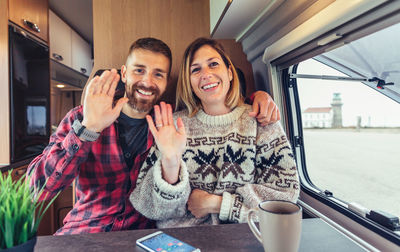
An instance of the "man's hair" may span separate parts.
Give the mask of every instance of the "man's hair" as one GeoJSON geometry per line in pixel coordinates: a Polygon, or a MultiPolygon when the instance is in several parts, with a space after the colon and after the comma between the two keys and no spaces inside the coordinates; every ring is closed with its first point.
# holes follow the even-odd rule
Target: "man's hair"
{"type": "Polygon", "coordinates": [[[171,51],[167,44],[160,40],[154,38],[149,37],[145,38],[141,38],[132,43],[132,44],[129,49],[128,58],[134,50],[139,49],[143,49],[151,51],[155,53],[160,53],[167,57],[169,61],[170,65],[169,64],[168,76],[170,76],[172,65],[172,56],[171,51]]]}
{"type": "Polygon", "coordinates": [[[232,109],[239,105],[243,104],[243,97],[241,96],[240,87],[238,76],[235,68],[232,62],[229,57],[225,52],[221,44],[215,40],[206,38],[198,38],[189,45],[185,51],[178,79],[176,97],[176,108],[178,109],[184,107],[188,110],[189,117],[195,115],[201,107],[201,103],[200,99],[196,96],[192,89],[190,81],[190,67],[192,63],[194,56],[198,49],[205,45],[210,46],[218,52],[227,68],[232,70],[233,77],[230,88],[226,96],[225,105],[232,109]]]}

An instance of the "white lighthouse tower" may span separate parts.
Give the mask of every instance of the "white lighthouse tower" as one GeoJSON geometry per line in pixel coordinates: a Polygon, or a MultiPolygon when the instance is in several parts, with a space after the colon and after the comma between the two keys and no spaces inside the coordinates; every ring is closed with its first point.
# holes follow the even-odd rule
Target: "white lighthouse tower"
{"type": "Polygon", "coordinates": [[[333,95],[333,99],[331,105],[333,112],[332,124],[332,128],[341,128],[342,126],[342,106],[343,104],[341,100],[340,93],[334,93],[333,95]]]}

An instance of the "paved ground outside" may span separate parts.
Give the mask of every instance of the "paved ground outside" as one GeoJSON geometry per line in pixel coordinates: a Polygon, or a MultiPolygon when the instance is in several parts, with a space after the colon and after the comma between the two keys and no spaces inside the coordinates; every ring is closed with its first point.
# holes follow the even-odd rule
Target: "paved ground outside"
{"type": "Polygon", "coordinates": [[[340,198],[348,202],[357,202],[370,209],[379,209],[400,217],[400,129],[362,129],[359,131],[352,129],[337,130],[333,129],[304,129],[304,136],[307,167],[310,177],[314,184],[322,189],[331,191],[335,197],[340,198]]]}

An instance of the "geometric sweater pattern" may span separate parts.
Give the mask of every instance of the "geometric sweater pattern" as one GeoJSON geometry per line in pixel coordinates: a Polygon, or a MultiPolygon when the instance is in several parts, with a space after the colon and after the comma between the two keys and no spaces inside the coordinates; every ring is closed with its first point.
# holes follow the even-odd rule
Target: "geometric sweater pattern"
{"type": "Polygon", "coordinates": [[[299,178],[290,144],[279,122],[260,127],[255,118],[248,115],[252,108],[248,105],[242,105],[223,115],[213,116],[207,114],[201,109],[194,117],[189,118],[186,111],[181,111],[174,113],[174,122],[180,116],[183,121],[187,135],[186,148],[181,160],[179,182],[174,185],[169,184],[162,178],[161,165],[161,155],[155,144],[151,149],[148,156],[139,173],[135,190],[131,194],[130,199],[135,209],[148,218],[156,220],[158,227],[171,227],[226,223],[246,223],[248,210],[256,207],[263,200],[283,200],[296,202],[299,195],[299,178]],[[187,209],[186,203],[192,189],[200,189],[216,195],[222,196],[222,202],[219,214],[210,214],[202,218],[195,218],[187,209]]]}

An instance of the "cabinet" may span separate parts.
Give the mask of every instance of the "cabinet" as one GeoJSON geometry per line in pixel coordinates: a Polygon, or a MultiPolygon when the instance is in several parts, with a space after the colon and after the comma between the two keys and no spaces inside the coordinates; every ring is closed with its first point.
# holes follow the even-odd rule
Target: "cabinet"
{"type": "Polygon", "coordinates": [[[50,9],[49,14],[49,22],[50,44],[50,57],[58,62],[67,66],[89,77],[92,69],[91,58],[91,49],[90,45],[73,30],[62,20],[54,13],[50,9]]]}
{"type": "Polygon", "coordinates": [[[49,22],[50,44],[50,57],[55,60],[67,66],[72,66],[71,53],[71,28],[55,14],[51,11],[49,11],[49,22]]]}
{"type": "Polygon", "coordinates": [[[69,186],[63,190],[56,199],[53,204],[54,210],[54,229],[55,231],[62,227],[63,225],[63,221],[67,214],[72,210],[73,206],[73,200],[72,202],[73,196],[73,191],[72,186],[69,186]]]}
{"type": "Polygon", "coordinates": [[[90,75],[92,69],[91,58],[91,49],[89,44],[83,39],[74,31],[72,29],[72,41],[71,45],[72,53],[72,68],[79,72],[80,72],[86,75],[90,75]]]}
{"type": "Polygon", "coordinates": [[[23,175],[24,177],[27,170],[28,165],[24,165],[24,166],[19,167],[11,171],[12,180],[15,181],[19,180],[23,175]]]}
{"type": "Polygon", "coordinates": [[[45,41],[48,42],[48,0],[9,0],[9,20],[20,26],[31,33],[45,41]]]}

